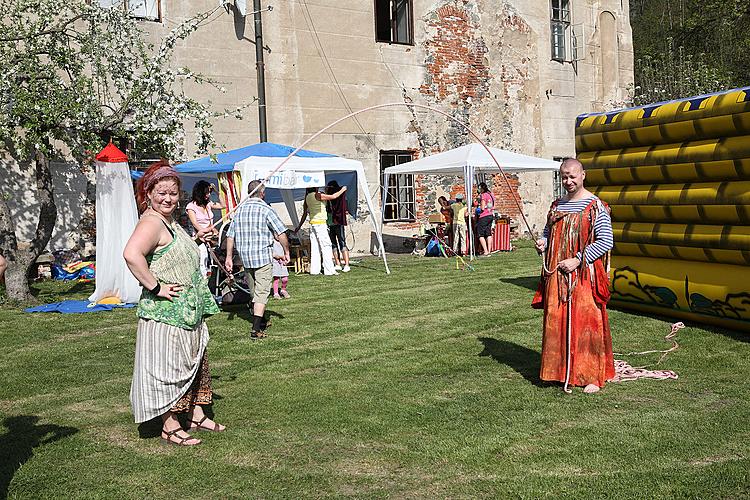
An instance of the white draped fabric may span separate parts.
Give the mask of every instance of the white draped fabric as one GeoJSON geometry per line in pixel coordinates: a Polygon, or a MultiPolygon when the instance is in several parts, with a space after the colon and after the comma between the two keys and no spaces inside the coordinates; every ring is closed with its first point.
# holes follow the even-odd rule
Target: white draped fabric
{"type": "Polygon", "coordinates": [[[96,289],[89,298],[89,302],[97,302],[106,297],[118,297],[122,303],[135,303],[140,299],[141,287],[127,267],[123,257],[123,250],[138,221],[138,216],[130,173],[127,162],[109,163],[97,161],[96,166],[96,251],[96,289]]]}

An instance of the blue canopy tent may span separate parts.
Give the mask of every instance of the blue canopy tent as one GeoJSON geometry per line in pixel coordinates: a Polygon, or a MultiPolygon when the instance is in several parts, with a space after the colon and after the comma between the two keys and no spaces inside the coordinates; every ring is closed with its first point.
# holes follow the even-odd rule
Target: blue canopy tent
{"type": "MultiPolygon", "coordinates": [[[[190,193],[195,183],[202,179],[208,179],[220,173],[232,172],[236,164],[251,157],[270,158],[287,158],[296,148],[269,142],[262,142],[210,156],[193,160],[176,165],[175,169],[183,176],[183,189],[190,193]]],[[[356,219],[358,212],[358,194],[356,172],[327,172],[325,176],[325,183],[335,180],[339,185],[348,187],[347,194],[347,202],[350,214],[356,219]]],[[[296,153],[294,157],[305,158],[337,158],[337,155],[302,149],[296,153]]],[[[265,200],[269,203],[280,203],[286,201],[279,189],[267,188],[265,200]]],[[[305,189],[293,189],[292,197],[296,202],[304,199],[305,189]]],[[[137,171],[131,171],[132,178],[139,179],[144,173],[137,171]]]]}
{"type": "MultiPolygon", "coordinates": [[[[293,170],[298,172],[323,171],[325,177],[319,181],[321,186],[335,180],[340,186],[347,186],[346,196],[349,213],[356,218],[358,214],[359,190],[364,195],[386,268],[389,273],[382,242],[382,231],[374,216],[375,212],[361,162],[342,158],[335,155],[306,150],[300,150],[282,170],[293,170]]],[[[248,182],[253,179],[246,174],[251,171],[250,166],[261,166],[267,169],[275,167],[296,149],[292,147],[268,142],[264,142],[217,154],[213,157],[202,158],[176,165],[176,169],[184,179],[183,188],[189,192],[199,179],[237,170],[243,171],[243,196],[248,182]]],[[[298,224],[298,216],[293,202],[304,199],[305,189],[282,189],[267,187],[265,199],[268,203],[284,202],[294,225],[298,224]]],[[[139,172],[133,172],[134,179],[143,175],[139,172]]]]}
{"type": "MultiPolygon", "coordinates": [[[[260,157],[278,157],[283,158],[288,156],[296,149],[289,146],[276,144],[269,142],[264,142],[252,145],[217,154],[214,158],[208,157],[197,159],[180,164],[177,168],[180,173],[210,173],[227,172],[234,170],[235,164],[249,157],[255,156],[260,157]]],[[[295,156],[306,158],[335,157],[335,155],[307,150],[304,149],[297,152],[295,156]]]]}

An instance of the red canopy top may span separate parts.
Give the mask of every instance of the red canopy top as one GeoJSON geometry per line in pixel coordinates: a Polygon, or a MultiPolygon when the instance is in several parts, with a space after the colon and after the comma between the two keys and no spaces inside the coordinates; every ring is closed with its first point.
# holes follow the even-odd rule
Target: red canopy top
{"type": "Polygon", "coordinates": [[[120,151],[111,141],[107,146],[96,155],[96,160],[103,162],[112,163],[120,163],[129,161],[126,154],[120,151]]]}

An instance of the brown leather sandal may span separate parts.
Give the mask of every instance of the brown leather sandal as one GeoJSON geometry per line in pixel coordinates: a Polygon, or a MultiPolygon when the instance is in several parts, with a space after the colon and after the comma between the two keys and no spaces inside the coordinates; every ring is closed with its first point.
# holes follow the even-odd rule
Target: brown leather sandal
{"type": "Polygon", "coordinates": [[[251,332],[251,336],[250,334],[251,339],[262,339],[267,337],[267,334],[263,331],[259,331],[257,332],[251,332]]]}
{"type": "Polygon", "coordinates": [[[214,432],[222,432],[226,430],[226,427],[220,428],[218,423],[214,421],[213,423],[213,427],[209,427],[202,424],[209,418],[204,415],[200,421],[195,421],[191,419],[187,419],[190,424],[188,431],[197,431],[202,430],[214,432]]]}
{"type": "Polygon", "coordinates": [[[178,446],[196,446],[202,443],[201,441],[191,436],[185,437],[177,436],[178,431],[179,432],[183,430],[180,428],[167,432],[162,430],[162,434],[166,435],[168,437],[161,437],[162,444],[166,444],[178,446]],[[186,443],[190,440],[194,440],[198,443],[186,443]],[[177,441],[173,440],[175,437],[177,441]]]}

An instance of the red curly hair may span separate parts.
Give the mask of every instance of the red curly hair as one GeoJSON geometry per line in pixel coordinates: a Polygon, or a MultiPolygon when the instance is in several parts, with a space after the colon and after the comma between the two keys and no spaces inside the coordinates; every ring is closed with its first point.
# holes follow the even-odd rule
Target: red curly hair
{"type": "Polygon", "coordinates": [[[143,213],[148,207],[149,201],[147,195],[159,181],[166,180],[173,180],[177,185],[179,191],[181,188],[181,180],[176,170],[171,166],[167,160],[160,160],[149,167],[149,168],[138,181],[136,187],[136,200],[139,213],[143,213]]]}

